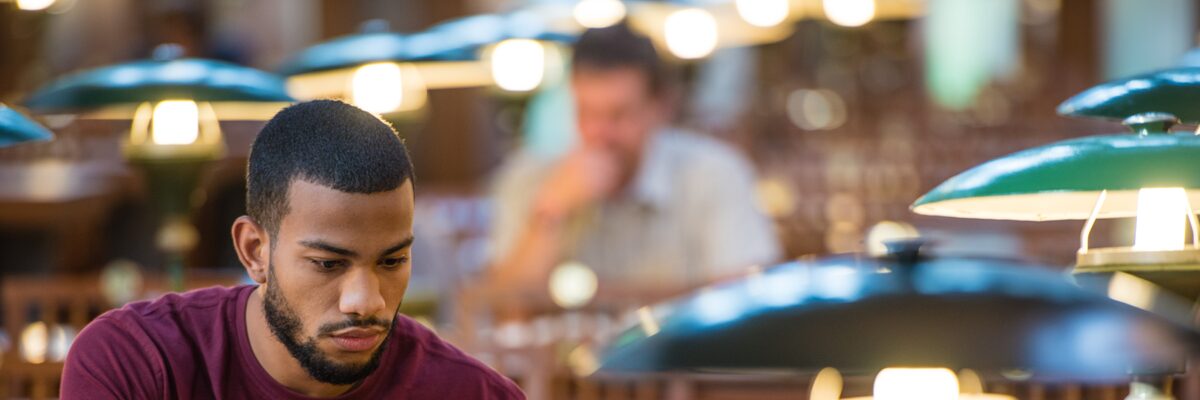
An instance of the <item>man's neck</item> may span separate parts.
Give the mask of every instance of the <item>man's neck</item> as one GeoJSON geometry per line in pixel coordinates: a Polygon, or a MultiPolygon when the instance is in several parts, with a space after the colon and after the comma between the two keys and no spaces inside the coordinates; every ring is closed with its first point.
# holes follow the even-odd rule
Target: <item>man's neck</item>
{"type": "Polygon", "coordinates": [[[315,397],[335,397],[351,389],[355,385],[333,385],[317,381],[309,375],[270,330],[263,308],[265,287],[259,286],[250,295],[246,305],[245,316],[247,333],[253,354],[263,368],[275,381],[287,388],[300,394],[315,397]]]}

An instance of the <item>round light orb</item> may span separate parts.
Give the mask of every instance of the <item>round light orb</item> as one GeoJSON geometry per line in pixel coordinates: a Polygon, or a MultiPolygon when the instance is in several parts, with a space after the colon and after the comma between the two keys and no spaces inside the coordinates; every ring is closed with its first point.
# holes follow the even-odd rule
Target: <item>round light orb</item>
{"type": "Polygon", "coordinates": [[[624,19],[627,11],[624,3],[618,0],[581,0],[575,6],[573,10],[573,14],[576,21],[582,26],[586,28],[602,28],[614,25],[624,19]]]}
{"type": "Polygon", "coordinates": [[[598,281],[596,274],[589,268],[581,263],[573,261],[564,263],[555,268],[551,274],[549,284],[549,290],[551,298],[556,304],[563,308],[570,309],[581,307],[591,301],[597,291],[598,281]]]}
{"type": "Polygon", "coordinates": [[[786,109],[788,118],[798,127],[805,130],[828,130],[835,129],[843,125],[847,119],[847,108],[841,96],[831,90],[821,89],[797,89],[789,94],[786,101],[786,109]]]}
{"type": "Polygon", "coordinates": [[[388,62],[366,64],[356,69],[351,79],[351,98],[354,105],[369,112],[377,114],[384,114],[397,110],[401,105],[404,99],[403,80],[401,68],[397,64],[388,62]]]}
{"type": "Polygon", "coordinates": [[[547,51],[541,43],[535,40],[527,39],[509,39],[499,42],[491,51],[490,56],[491,72],[497,86],[505,90],[515,92],[524,92],[533,90],[541,84],[545,75],[547,51]]]}
{"type": "Polygon", "coordinates": [[[787,19],[789,15],[789,0],[735,0],[735,6],[739,15],[743,20],[752,25],[760,27],[772,27],[778,25],[787,19]]]}
{"type": "Polygon", "coordinates": [[[957,400],[959,396],[959,387],[956,375],[953,371],[943,368],[885,368],[876,375],[874,383],[873,396],[875,400],[957,400]]]}
{"type": "Polygon", "coordinates": [[[823,7],[826,17],[832,22],[838,25],[848,27],[856,27],[864,25],[869,22],[875,17],[876,5],[874,0],[823,0],[823,7]]]}
{"type": "Polygon", "coordinates": [[[16,4],[19,9],[27,11],[34,11],[43,10],[49,7],[55,3],[55,0],[16,0],[16,4]]]}
{"type": "Polygon", "coordinates": [[[22,331],[20,339],[20,353],[21,357],[25,362],[33,364],[40,364],[46,362],[49,345],[49,328],[43,321],[38,321],[30,324],[22,331]]]}
{"type": "Polygon", "coordinates": [[[666,18],[664,28],[666,43],[669,51],[678,58],[685,59],[698,59],[708,56],[715,50],[718,38],[718,28],[715,18],[706,10],[695,8],[690,8],[673,12],[666,18]]]}
{"type": "Polygon", "coordinates": [[[164,145],[185,145],[195,143],[199,137],[199,109],[196,103],[190,100],[166,100],[156,104],[153,109],[151,123],[151,139],[155,144],[164,145]]]}

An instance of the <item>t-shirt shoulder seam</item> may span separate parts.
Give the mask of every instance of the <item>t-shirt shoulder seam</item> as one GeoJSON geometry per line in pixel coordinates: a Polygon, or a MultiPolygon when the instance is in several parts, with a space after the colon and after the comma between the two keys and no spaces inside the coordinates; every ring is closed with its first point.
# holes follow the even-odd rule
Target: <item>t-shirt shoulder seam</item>
{"type": "MultiPolygon", "coordinates": [[[[151,359],[152,371],[154,375],[154,382],[159,385],[165,381],[165,361],[158,347],[154,345],[153,341],[145,331],[140,327],[134,328],[129,325],[130,321],[108,315],[102,315],[96,319],[93,323],[103,320],[109,322],[111,327],[119,333],[125,335],[133,340],[144,355],[151,359]]],[[[157,389],[161,392],[166,389],[160,385],[157,389]]]]}

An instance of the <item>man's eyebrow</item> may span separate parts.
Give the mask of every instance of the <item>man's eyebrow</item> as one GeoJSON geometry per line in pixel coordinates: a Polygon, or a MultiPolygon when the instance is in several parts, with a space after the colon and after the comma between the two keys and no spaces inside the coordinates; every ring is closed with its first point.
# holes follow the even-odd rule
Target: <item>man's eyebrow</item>
{"type": "Polygon", "coordinates": [[[411,236],[406,239],[387,249],[380,254],[380,258],[396,252],[402,250],[411,246],[415,238],[411,236]]]}
{"type": "Polygon", "coordinates": [[[357,256],[357,253],[351,250],[335,246],[326,242],[319,240],[305,240],[298,242],[302,245],[309,248],[325,251],[347,257],[353,257],[357,256]]]}

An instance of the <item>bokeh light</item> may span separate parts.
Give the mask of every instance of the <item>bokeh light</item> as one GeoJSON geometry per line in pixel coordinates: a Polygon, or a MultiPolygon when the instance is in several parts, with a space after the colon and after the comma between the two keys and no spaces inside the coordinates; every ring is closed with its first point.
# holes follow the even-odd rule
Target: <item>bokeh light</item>
{"type": "Polygon", "coordinates": [[[530,91],[538,87],[542,82],[545,74],[546,56],[546,50],[542,44],[537,41],[529,39],[510,39],[499,42],[490,52],[491,72],[497,86],[507,91],[520,92],[530,91]]]}
{"type": "Polygon", "coordinates": [[[705,57],[711,54],[716,47],[718,36],[718,28],[715,18],[707,11],[696,8],[677,10],[666,18],[664,27],[666,44],[671,53],[682,59],[696,59],[705,57]]]}
{"type": "Polygon", "coordinates": [[[823,0],[823,7],[827,18],[832,22],[838,25],[849,27],[854,27],[861,26],[869,22],[875,17],[876,5],[874,0],[823,0]]]}
{"type": "Polygon", "coordinates": [[[735,5],[739,15],[743,20],[752,25],[760,27],[770,27],[778,25],[788,18],[789,12],[789,4],[788,0],[736,0],[735,5]]]}
{"type": "Polygon", "coordinates": [[[576,21],[582,26],[586,28],[602,28],[614,25],[622,20],[626,14],[626,7],[620,0],[581,0],[575,6],[573,10],[573,15],[576,21]]]}

